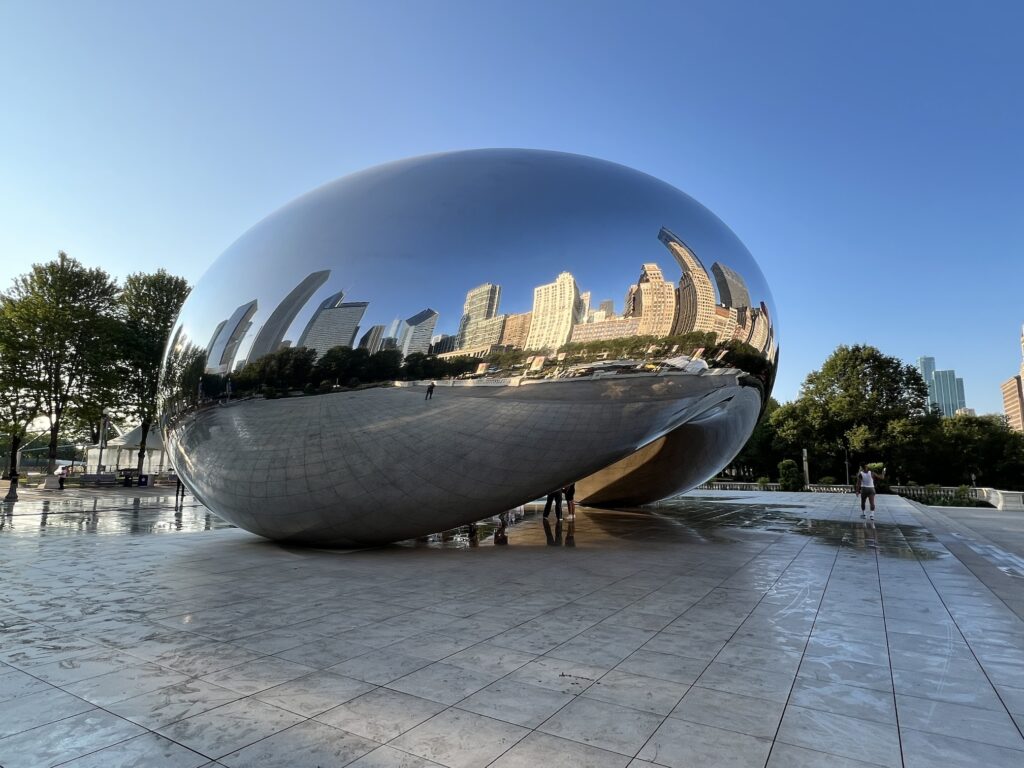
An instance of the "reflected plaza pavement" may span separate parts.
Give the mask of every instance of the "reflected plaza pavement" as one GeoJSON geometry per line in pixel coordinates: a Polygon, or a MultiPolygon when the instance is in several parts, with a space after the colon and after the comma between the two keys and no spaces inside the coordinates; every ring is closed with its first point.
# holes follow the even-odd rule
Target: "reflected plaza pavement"
{"type": "Polygon", "coordinates": [[[896,497],[881,496],[875,526],[862,522],[853,495],[698,492],[643,510],[578,510],[576,520],[545,524],[532,508],[507,528],[508,546],[494,546],[494,525],[368,550],[317,550],[273,544],[220,521],[189,497],[180,511],[159,490],[26,493],[0,519],[0,766],[339,766],[376,767],[653,766],[1021,766],[1024,759],[1024,561],[1017,545],[1024,522],[1007,515],[1007,538],[994,537],[991,520],[925,509],[896,497]]]}

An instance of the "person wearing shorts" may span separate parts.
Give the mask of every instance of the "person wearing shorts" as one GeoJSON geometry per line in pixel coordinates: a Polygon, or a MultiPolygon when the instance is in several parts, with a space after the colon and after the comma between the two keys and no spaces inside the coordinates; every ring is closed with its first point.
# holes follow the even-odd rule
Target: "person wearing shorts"
{"type": "Polygon", "coordinates": [[[870,503],[870,520],[874,520],[876,491],[875,480],[877,476],[874,472],[867,468],[867,464],[861,464],[857,477],[854,490],[860,494],[861,518],[865,518],[866,504],[870,503]]]}

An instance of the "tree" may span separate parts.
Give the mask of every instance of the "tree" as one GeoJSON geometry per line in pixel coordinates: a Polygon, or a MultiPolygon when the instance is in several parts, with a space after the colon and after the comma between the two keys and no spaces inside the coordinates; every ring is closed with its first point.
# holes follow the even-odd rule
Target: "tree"
{"type": "Polygon", "coordinates": [[[24,342],[17,335],[17,325],[12,322],[13,303],[5,297],[0,297],[0,427],[8,438],[10,454],[9,470],[10,484],[7,500],[16,502],[18,479],[18,453],[30,426],[36,420],[42,406],[39,383],[41,379],[38,360],[18,353],[24,342]]]}
{"type": "Polygon", "coordinates": [[[804,482],[797,464],[793,459],[785,459],[778,464],[780,490],[785,491],[802,491],[804,487],[804,482]]]}
{"type": "Polygon", "coordinates": [[[34,265],[29,273],[18,277],[5,301],[10,307],[10,320],[16,345],[13,354],[32,357],[38,363],[41,379],[37,382],[42,409],[50,422],[49,471],[54,471],[59,435],[69,408],[89,401],[89,393],[109,388],[117,373],[115,364],[118,322],[117,313],[118,286],[104,270],[87,268],[60,251],[57,259],[48,263],[34,265]]]}
{"type": "Polygon", "coordinates": [[[121,337],[124,376],[121,387],[128,410],[140,423],[141,431],[137,465],[138,473],[142,472],[149,432],[156,417],[159,379],[162,360],[173,325],[190,290],[187,281],[161,269],[151,274],[136,273],[127,277],[121,296],[123,323],[121,337]]]}
{"type": "Polygon", "coordinates": [[[927,387],[916,369],[867,345],[843,346],[834,351],[820,369],[806,376],[798,401],[781,406],[772,416],[772,424],[776,429],[779,447],[791,456],[801,448],[808,448],[814,457],[816,473],[844,476],[844,461],[855,456],[885,461],[892,476],[905,476],[906,442],[909,427],[927,417],[927,387]]]}

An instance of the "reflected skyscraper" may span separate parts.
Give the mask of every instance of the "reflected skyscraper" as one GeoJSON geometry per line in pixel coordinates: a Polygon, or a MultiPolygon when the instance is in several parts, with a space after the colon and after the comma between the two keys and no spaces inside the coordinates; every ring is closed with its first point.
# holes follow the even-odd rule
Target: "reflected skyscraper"
{"type": "Polygon", "coordinates": [[[738,309],[751,306],[749,292],[742,276],[735,271],[719,262],[715,262],[712,266],[712,272],[719,290],[720,303],[725,306],[738,309]]]}
{"type": "Polygon", "coordinates": [[[344,292],[340,291],[321,303],[317,310],[310,319],[298,341],[297,346],[314,349],[318,359],[333,347],[353,347],[360,322],[368,306],[368,302],[343,302],[344,292]]]}
{"type": "Polygon", "coordinates": [[[373,325],[360,339],[359,344],[359,348],[366,349],[370,354],[374,354],[381,349],[382,342],[384,337],[385,329],[385,325],[373,325]]]}
{"type": "Polygon", "coordinates": [[[570,340],[573,326],[582,319],[582,303],[577,283],[570,272],[561,272],[553,283],[539,286],[534,289],[534,297],[531,325],[525,348],[529,350],[556,350],[570,340]]]}
{"type": "Polygon", "coordinates": [[[432,309],[428,308],[401,322],[398,340],[398,346],[404,358],[415,353],[427,354],[429,350],[430,342],[438,317],[438,313],[432,309]]]}
{"type": "Polygon", "coordinates": [[[240,344],[251,325],[251,320],[257,309],[258,303],[255,299],[236,308],[228,320],[221,322],[218,326],[214,337],[209,346],[210,351],[207,358],[206,373],[225,373],[232,370],[232,364],[240,344]]]}
{"type": "Polygon", "coordinates": [[[707,272],[700,261],[678,236],[663,227],[660,231],[658,237],[671,253],[682,271],[677,295],[679,304],[673,334],[681,334],[695,331],[702,332],[711,332],[715,330],[716,320],[714,309],[716,305],[714,288],[707,272]]]}
{"type": "Polygon", "coordinates": [[[666,281],[658,265],[653,263],[645,263],[642,267],[638,282],[630,287],[625,300],[624,318],[640,318],[635,335],[649,335],[661,337],[671,334],[676,320],[676,291],[673,285],[666,281]]]}
{"type": "Polygon", "coordinates": [[[498,285],[486,283],[471,289],[467,293],[456,341],[454,343],[456,349],[470,349],[499,344],[504,324],[504,317],[498,315],[501,289],[498,285]]]}
{"type": "Polygon", "coordinates": [[[251,362],[278,349],[294,319],[316,291],[325,283],[330,274],[330,270],[321,270],[310,274],[288,293],[267,319],[254,340],[247,357],[247,361],[251,362]]]}
{"type": "Polygon", "coordinates": [[[532,312],[521,313],[506,315],[500,345],[518,349],[524,349],[527,341],[532,323],[532,312]]]}

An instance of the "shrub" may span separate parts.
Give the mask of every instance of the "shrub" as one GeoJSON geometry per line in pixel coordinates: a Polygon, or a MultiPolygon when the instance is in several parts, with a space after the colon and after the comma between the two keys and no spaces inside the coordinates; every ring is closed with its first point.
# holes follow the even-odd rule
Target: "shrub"
{"type": "Polygon", "coordinates": [[[325,394],[329,393],[333,390],[333,386],[330,381],[325,379],[321,381],[318,390],[320,394],[325,394]]]}
{"type": "Polygon", "coordinates": [[[786,459],[778,463],[780,490],[785,491],[799,491],[803,490],[804,485],[798,465],[793,459],[786,459]]]}
{"type": "Polygon", "coordinates": [[[818,481],[819,484],[824,485],[832,485],[836,484],[836,478],[832,476],[822,476],[818,481]]]}
{"type": "Polygon", "coordinates": [[[767,488],[767,487],[771,482],[770,478],[766,476],[762,476],[757,478],[756,482],[759,487],[763,490],[767,488]]]}

